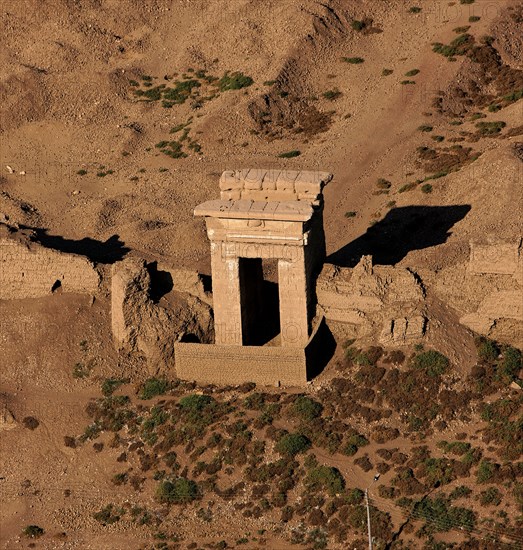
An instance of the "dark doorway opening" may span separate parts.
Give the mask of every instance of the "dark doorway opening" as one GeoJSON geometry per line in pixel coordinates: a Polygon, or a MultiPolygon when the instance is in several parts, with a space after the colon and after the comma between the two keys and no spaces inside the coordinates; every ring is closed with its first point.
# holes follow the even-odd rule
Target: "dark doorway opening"
{"type": "Polygon", "coordinates": [[[268,279],[275,271],[277,274],[277,260],[263,260],[259,258],[239,258],[240,297],[241,301],[242,336],[242,345],[260,346],[268,343],[280,333],[280,322],[278,284],[268,279]]]}
{"type": "Polygon", "coordinates": [[[173,290],[173,281],[171,273],[164,271],[158,269],[158,263],[155,261],[147,265],[147,269],[149,273],[151,282],[150,292],[150,296],[153,301],[157,303],[161,298],[173,290]]]}

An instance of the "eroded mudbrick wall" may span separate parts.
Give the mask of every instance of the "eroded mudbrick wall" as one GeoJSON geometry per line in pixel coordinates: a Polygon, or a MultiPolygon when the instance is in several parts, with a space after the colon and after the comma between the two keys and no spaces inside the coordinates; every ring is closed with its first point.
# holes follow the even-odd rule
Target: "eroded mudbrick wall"
{"type": "Polygon", "coordinates": [[[26,244],[15,239],[0,237],[0,299],[15,299],[40,297],[51,294],[53,289],[60,288],[65,292],[94,293],[98,290],[100,279],[99,275],[91,262],[85,258],[72,254],[65,254],[55,250],[45,248],[35,243],[26,244]]]}

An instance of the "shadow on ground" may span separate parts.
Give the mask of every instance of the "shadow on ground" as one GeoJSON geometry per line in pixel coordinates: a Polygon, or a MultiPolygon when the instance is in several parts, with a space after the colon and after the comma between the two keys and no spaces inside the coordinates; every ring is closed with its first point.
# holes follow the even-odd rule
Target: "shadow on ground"
{"type": "Polygon", "coordinates": [[[451,234],[450,229],[467,215],[471,208],[471,205],[455,205],[451,206],[411,206],[395,208],[388,212],[384,219],[369,227],[366,233],[355,240],[350,242],[327,258],[327,262],[343,267],[355,267],[363,255],[373,255],[373,264],[386,265],[393,265],[399,262],[412,250],[418,250],[442,244],[446,241],[451,234]]]}
{"type": "Polygon", "coordinates": [[[34,240],[45,247],[67,253],[71,253],[85,256],[94,263],[107,264],[111,264],[123,259],[130,250],[120,239],[119,235],[114,235],[108,238],[105,242],[87,237],[79,240],[68,239],[61,236],[49,235],[46,229],[30,227],[24,227],[24,229],[29,229],[34,232],[35,238],[34,240]]]}

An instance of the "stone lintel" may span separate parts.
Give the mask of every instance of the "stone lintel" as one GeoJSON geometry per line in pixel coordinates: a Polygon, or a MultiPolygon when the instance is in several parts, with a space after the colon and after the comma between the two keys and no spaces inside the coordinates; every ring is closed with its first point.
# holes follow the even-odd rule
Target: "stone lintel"
{"type": "Polygon", "coordinates": [[[305,202],[293,201],[269,202],[246,200],[212,200],[201,204],[196,207],[194,211],[194,216],[201,216],[219,218],[266,220],[295,221],[308,221],[312,217],[314,210],[312,206],[305,202]]]}

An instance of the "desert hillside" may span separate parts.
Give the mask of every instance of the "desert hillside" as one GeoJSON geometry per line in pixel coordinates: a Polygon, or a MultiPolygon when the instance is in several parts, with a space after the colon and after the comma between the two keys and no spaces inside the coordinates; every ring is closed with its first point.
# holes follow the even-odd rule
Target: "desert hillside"
{"type": "MultiPolygon", "coordinates": [[[[20,0],[0,5],[0,495],[0,547],[84,549],[367,548],[367,503],[375,549],[512,549],[523,547],[522,377],[523,317],[523,4],[516,0],[146,0],[20,0]],[[214,337],[210,249],[204,222],[192,214],[198,204],[220,197],[220,173],[247,168],[330,172],[334,177],[323,190],[326,263],[315,290],[319,314],[325,317],[333,343],[322,372],[301,388],[265,387],[249,383],[218,386],[177,379],[173,343],[187,335],[208,343],[214,337]],[[115,304],[118,300],[124,346],[116,345],[115,304]],[[115,276],[122,276],[124,297],[114,297],[115,276]]],[[[277,281],[273,267],[265,273],[268,285],[277,281]]]]}

